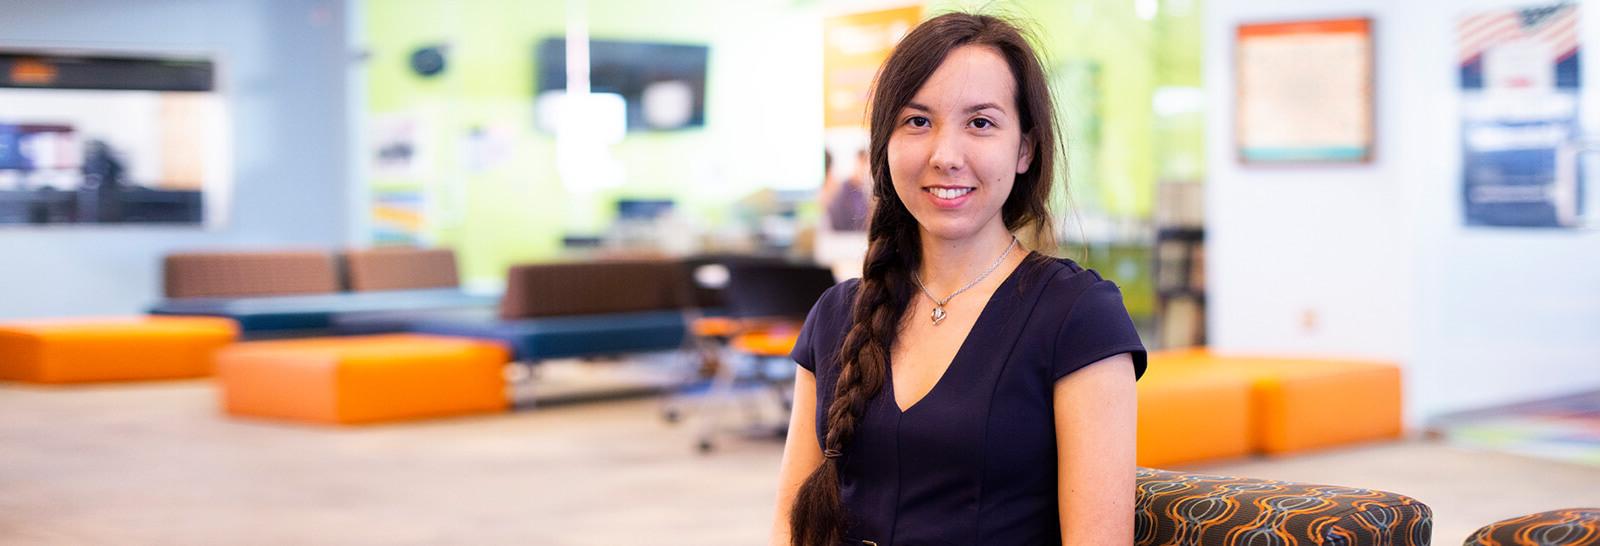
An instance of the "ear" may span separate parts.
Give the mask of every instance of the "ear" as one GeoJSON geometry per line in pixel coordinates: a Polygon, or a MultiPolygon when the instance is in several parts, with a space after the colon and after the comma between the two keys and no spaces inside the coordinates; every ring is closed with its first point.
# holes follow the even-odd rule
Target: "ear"
{"type": "Polygon", "coordinates": [[[1034,141],[1031,132],[1023,135],[1019,146],[1018,159],[1015,172],[1018,174],[1023,174],[1027,172],[1034,154],[1034,141]]]}

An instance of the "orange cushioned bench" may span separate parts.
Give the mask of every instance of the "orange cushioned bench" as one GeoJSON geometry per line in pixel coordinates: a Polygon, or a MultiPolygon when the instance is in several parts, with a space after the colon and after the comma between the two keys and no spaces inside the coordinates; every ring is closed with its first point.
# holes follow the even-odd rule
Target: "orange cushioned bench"
{"type": "Polygon", "coordinates": [[[1359,442],[1398,438],[1402,431],[1402,398],[1400,369],[1394,364],[1366,361],[1221,355],[1202,350],[1182,350],[1150,353],[1150,370],[1171,369],[1207,377],[1237,377],[1247,379],[1252,385],[1252,435],[1255,450],[1266,454],[1286,454],[1359,442]]]}
{"type": "Polygon", "coordinates": [[[790,354],[798,340],[798,331],[792,328],[752,332],[737,335],[732,339],[731,344],[733,348],[760,357],[785,357],[790,354]]]}
{"type": "Polygon", "coordinates": [[[1137,465],[1150,467],[1248,456],[1254,452],[1251,424],[1251,384],[1249,380],[1233,375],[1199,373],[1191,367],[1166,366],[1152,354],[1149,367],[1137,383],[1137,465]]]}
{"type": "Polygon", "coordinates": [[[232,320],[212,317],[128,317],[36,320],[0,323],[0,379],[40,383],[72,383],[110,381],[172,379],[203,377],[211,374],[213,353],[237,339],[238,327],[232,320]]]}
{"type": "Polygon", "coordinates": [[[508,349],[494,342],[438,336],[397,334],[240,343],[221,352],[217,358],[217,373],[224,410],[232,415],[324,423],[353,424],[505,411],[509,405],[503,370],[510,357],[508,349]]]}

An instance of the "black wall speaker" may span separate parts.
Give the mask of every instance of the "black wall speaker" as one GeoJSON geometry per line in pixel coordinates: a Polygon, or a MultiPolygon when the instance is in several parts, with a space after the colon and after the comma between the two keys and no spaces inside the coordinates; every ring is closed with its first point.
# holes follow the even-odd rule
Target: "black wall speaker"
{"type": "Polygon", "coordinates": [[[410,67],[417,75],[425,77],[433,77],[443,72],[446,67],[446,50],[444,46],[435,45],[418,48],[410,56],[410,67]]]}

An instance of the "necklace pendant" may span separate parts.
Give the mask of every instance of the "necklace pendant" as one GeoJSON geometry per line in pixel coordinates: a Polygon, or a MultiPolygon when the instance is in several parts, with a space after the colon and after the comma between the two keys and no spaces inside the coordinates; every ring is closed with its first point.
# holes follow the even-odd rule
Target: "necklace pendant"
{"type": "Polygon", "coordinates": [[[936,306],[931,313],[931,320],[936,325],[946,318],[947,314],[942,306],[936,306]]]}

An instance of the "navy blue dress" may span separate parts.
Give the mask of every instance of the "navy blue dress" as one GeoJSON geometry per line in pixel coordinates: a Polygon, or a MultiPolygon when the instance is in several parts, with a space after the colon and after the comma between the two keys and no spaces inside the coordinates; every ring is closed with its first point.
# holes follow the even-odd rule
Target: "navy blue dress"
{"type": "MultiPolygon", "coordinates": [[[[976,544],[1058,544],[1060,540],[1053,399],[1054,381],[1093,362],[1122,353],[1132,353],[1137,375],[1146,367],[1145,350],[1124,307],[1118,286],[1069,260],[1034,255],[1017,267],[994,293],[944,374],[923,398],[903,413],[892,398],[892,376],[869,402],[856,433],[841,452],[841,496],[851,518],[846,535],[854,545],[868,540],[881,545],[976,544]]],[[[817,377],[817,431],[820,444],[826,433],[825,411],[832,401],[838,374],[837,355],[843,344],[859,279],[851,279],[828,289],[811,310],[791,357],[817,377]]]]}

